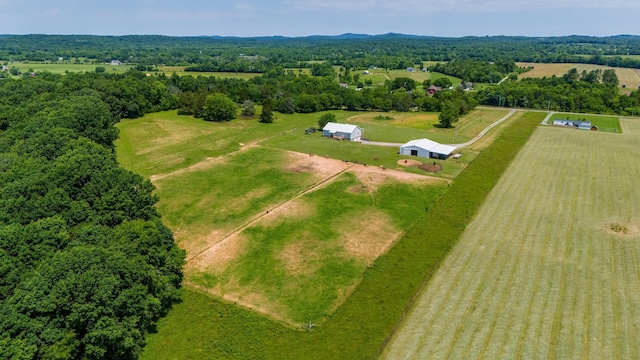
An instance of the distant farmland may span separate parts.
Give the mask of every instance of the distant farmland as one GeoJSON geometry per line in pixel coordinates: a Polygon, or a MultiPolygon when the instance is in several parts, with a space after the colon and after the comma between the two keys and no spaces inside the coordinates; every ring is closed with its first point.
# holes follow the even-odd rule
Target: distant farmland
{"type": "Polygon", "coordinates": [[[539,127],[498,183],[461,239],[417,301],[413,310],[387,349],[386,359],[544,358],[549,359],[640,359],[640,341],[636,335],[640,329],[640,189],[636,184],[640,174],[640,122],[627,120],[622,122],[623,134],[569,131],[550,127],[539,127]]]}
{"type": "MultiPolygon", "coordinates": [[[[558,64],[528,63],[517,63],[518,66],[523,67],[534,66],[532,70],[522,74],[518,77],[521,79],[526,78],[538,78],[556,76],[561,76],[566,73],[572,68],[576,68],[580,74],[583,70],[590,71],[597,69],[612,69],[612,67],[599,65],[566,63],[558,64]]],[[[627,68],[613,68],[618,76],[620,87],[625,84],[627,89],[633,90],[638,88],[640,85],[640,70],[627,68]]]]}

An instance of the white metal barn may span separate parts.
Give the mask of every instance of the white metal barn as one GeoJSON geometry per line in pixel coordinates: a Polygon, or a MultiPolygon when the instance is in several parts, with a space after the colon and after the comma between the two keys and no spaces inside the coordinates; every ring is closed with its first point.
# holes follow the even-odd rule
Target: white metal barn
{"type": "Polygon", "coordinates": [[[344,124],[330,122],[325,125],[323,129],[323,136],[331,138],[342,139],[353,141],[360,141],[363,133],[363,129],[356,125],[344,124]]]}
{"type": "Polygon", "coordinates": [[[427,158],[446,159],[457,149],[453,146],[440,144],[434,141],[425,138],[410,141],[400,147],[400,154],[403,155],[423,157],[427,158]]]}

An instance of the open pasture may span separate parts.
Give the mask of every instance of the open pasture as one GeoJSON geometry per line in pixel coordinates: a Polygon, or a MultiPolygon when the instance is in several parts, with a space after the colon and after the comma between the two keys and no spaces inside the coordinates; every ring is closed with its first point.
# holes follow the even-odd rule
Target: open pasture
{"type": "Polygon", "coordinates": [[[125,167],[147,177],[165,174],[188,167],[207,159],[224,155],[273,136],[314,125],[318,120],[308,116],[292,115],[288,116],[276,115],[283,119],[268,125],[262,124],[255,120],[238,119],[223,123],[209,122],[189,116],[179,116],[175,110],[150,114],[138,119],[130,120],[123,120],[116,125],[120,130],[120,137],[116,142],[118,161],[125,167]]]}
{"type": "Polygon", "coordinates": [[[507,114],[509,110],[485,108],[479,108],[462,117],[456,124],[454,128],[444,129],[436,127],[439,122],[438,113],[401,113],[397,112],[391,113],[368,113],[352,116],[346,119],[347,123],[356,124],[366,129],[364,136],[372,141],[379,141],[403,143],[413,139],[426,138],[442,143],[461,143],[470,140],[489,125],[507,114]]]}
{"type": "Polygon", "coordinates": [[[211,76],[219,78],[226,78],[241,79],[246,80],[261,75],[261,73],[249,73],[227,72],[189,72],[185,71],[186,66],[158,66],[158,72],[166,74],[168,77],[174,73],[179,76],[191,75],[192,77],[203,76],[209,77],[211,76]]]}
{"type": "MultiPolygon", "coordinates": [[[[187,250],[186,282],[193,287],[292,324],[320,320],[346,298],[368,267],[393,244],[443,190],[446,183],[466,166],[462,161],[438,161],[443,167],[437,178],[428,177],[424,170],[398,165],[397,147],[381,147],[324,138],[318,132],[307,136],[302,129],[314,125],[320,115],[280,115],[275,124],[261,124],[254,120],[236,120],[226,123],[214,123],[166,112],[120,122],[121,138],[117,143],[118,155],[123,165],[151,178],[160,198],[158,209],[181,247],[187,250]]],[[[435,114],[403,114],[404,118],[391,121],[377,119],[371,114],[363,127],[374,127],[389,140],[395,130],[405,133],[403,142],[416,137],[422,121],[435,114]]],[[[504,114],[505,110],[481,109],[471,113],[459,123],[461,136],[472,136],[504,114]]],[[[338,121],[350,122],[352,112],[337,111],[338,121]]]]}
{"type": "MultiPolygon", "coordinates": [[[[247,152],[244,163],[234,156],[238,169],[231,178],[223,165],[199,173],[185,173],[180,183],[187,184],[194,177],[210,179],[214,190],[203,189],[199,197],[196,192],[166,194],[165,188],[166,178],[159,184],[160,210],[171,225],[174,217],[184,222],[195,219],[195,223],[179,225],[176,237],[180,245],[188,249],[188,263],[185,269],[186,281],[193,286],[231,302],[237,303],[279,320],[298,326],[306,322],[317,322],[330,313],[348,296],[366,269],[398,239],[424,212],[425,204],[429,204],[443,191],[446,180],[376,168],[302,154],[294,154],[260,148],[247,152]],[[284,155],[280,166],[270,165],[271,176],[266,185],[263,173],[245,177],[243,169],[252,167],[247,158],[257,157],[256,151],[284,155]],[[188,228],[207,228],[204,238],[189,232],[188,228]],[[188,218],[188,214],[207,212],[204,219],[188,218]],[[229,211],[239,207],[245,210],[230,218],[229,211]],[[203,245],[208,247],[194,255],[189,249],[199,250],[203,245]],[[188,206],[177,207],[172,204],[188,202],[188,206]],[[223,172],[229,180],[226,187],[223,172]],[[251,177],[254,181],[241,181],[251,177]]],[[[181,184],[173,183],[175,189],[183,188],[181,184]]]]}
{"type": "Polygon", "coordinates": [[[594,132],[562,131],[549,127],[539,127],[489,195],[476,217],[416,302],[413,309],[387,349],[386,359],[546,358],[551,359],[628,359],[640,357],[640,342],[636,335],[640,329],[640,282],[638,263],[640,256],[640,188],[636,185],[640,174],[640,122],[624,119],[622,134],[594,132]]]}
{"type": "Polygon", "coordinates": [[[99,63],[97,64],[83,63],[79,64],[69,63],[38,63],[32,62],[24,63],[17,62],[9,64],[10,69],[14,67],[21,71],[21,73],[26,74],[31,70],[34,72],[48,72],[56,74],[64,74],[68,72],[74,73],[87,72],[95,72],[96,67],[104,67],[106,73],[123,73],[132,68],[130,65],[115,65],[99,63]]]}
{"type": "Polygon", "coordinates": [[[535,68],[518,76],[520,79],[527,78],[538,78],[556,76],[561,76],[568,72],[571,68],[576,68],[580,74],[584,70],[588,72],[594,70],[599,69],[603,70],[608,69],[614,69],[619,80],[619,87],[625,85],[627,89],[634,90],[640,88],[640,70],[627,68],[614,68],[602,65],[582,64],[565,63],[561,64],[525,63],[517,63],[518,66],[523,67],[533,66],[535,68]]]}
{"type": "Polygon", "coordinates": [[[342,304],[319,323],[307,322],[300,328],[296,329],[229,302],[219,300],[207,295],[191,286],[183,290],[184,302],[176,305],[169,315],[158,324],[158,333],[149,336],[142,359],[198,359],[202,358],[253,359],[367,359],[376,358],[419,288],[438,266],[460,235],[508,164],[543,118],[543,113],[526,112],[518,121],[518,126],[510,126],[502,131],[502,136],[467,168],[429,208],[414,226],[410,227],[396,244],[366,269],[359,284],[342,304]]]}
{"type": "Polygon", "coordinates": [[[600,132],[602,131],[618,133],[622,131],[618,117],[613,116],[597,115],[579,114],[571,113],[573,114],[563,113],[556,113],[550,118],[548,122],[552,124],[554,120],[578,120],[589,121],[594,125],[598,126],[600,132]]]}
{"type": "Polygon", "coordinates": [[[400,77],[405,77],[410,78],[421,84],[426,80],[434,80],[445,77],[450,79],[454,86],[457,86],[461,81],[460,79],[439,73],[433,72],[422,72],[419,67],[415,67],[416,71],[410,72],[406,71],[405,69],[389,70],[382,68],[368,70],[371,74],[364,75],[360,74],[360,81],[363,81],[367,79],[371,79],[373,83],[379,85],[384,84],[385,80],[393,80],[400,77]]]}

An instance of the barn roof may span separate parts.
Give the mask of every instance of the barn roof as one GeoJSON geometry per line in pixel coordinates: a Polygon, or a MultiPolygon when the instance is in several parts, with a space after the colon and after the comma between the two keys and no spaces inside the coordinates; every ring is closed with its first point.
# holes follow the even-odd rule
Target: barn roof
{"type": "Polygon", "coordinates": [[[401,148],[410,147],[418,147],[424,150],[434,153],[446,155],[449,155],[455,151],[456,147],[453,146],[440,144],[434,141],[424,138],[422,139],[412,140],[402,145],[401,148]]]}
{"type": "Polygon", "coordinates": [[[328,123],[327,123],[323,129],[323,131],[329,131],[330,133],[334,133],[338,132],[343,133],[353,133],[358,127],[357,125],[343,124],[330,122],[328,123]]]}
{"type": "Polygon", "coordinates": [[[433,148],[440,144],[436,142],[425,138],[422,139],[412,140],[402,145],[401,148],[414,146],[429,151],[433,148]]]}

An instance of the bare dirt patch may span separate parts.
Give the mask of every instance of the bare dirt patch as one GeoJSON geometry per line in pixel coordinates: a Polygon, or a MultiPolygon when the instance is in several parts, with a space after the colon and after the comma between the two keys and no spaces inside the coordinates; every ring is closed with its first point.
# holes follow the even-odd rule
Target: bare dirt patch
{"type": "Polygon", "coordinates": [[[360,166],[351,167],[348,171],[355,174],[360,182],[374,189],[389,181],[396,181],[412,183],[429,184],[437,184],[450,183],[450,180],[418,174],[388,169],[372,166],[360,166]]]}
{"type": "Polygon", "coordinates": [[[422,165],[422,162],[421,162],[417,160],[410,159],[406,159],[402,160],[402,159],[397,161],[397,164],[403,166],[408,167],[413,166],[417,166],[422,165]]]}
{"type": "Polygon", "coordinates": [[[428,164],[423,164],[418,166],[418,168],[425,171],[430,172],[436,173],[442,170],[442,166],[435,163],[430,164],[426,163],[428,164]]]}
{"type": "Polygon", "coordinates": [[[350,231],[344,234],[343,239],[345,251],[351,256],[365,261],[369,266],[376,259],[390,248],[391,245],[398,239],[402,232],[395,228],[386,214],[376,211],[370,211],[352,220],[354,221],[350,225],[350,231]]]}
{"type": "Polygon", "coordinates": [[[635,236],[640,235],[640,227],[635,224],[624,224],[617,222],[612,222],[604,226],[604,231],[609,234],[624,238],[630,238],[635,236]]]}
{"type": "Polygon", "coordinates": [[[318,263],[314,260],[318,260],[321,255],[314,249],[313,238],[310,234],[304,237],[306,240],[289,244],[277,255],[277,258],[281,260],[287,272],[293,275],[309,275],[314,273],[318,267],[313,265],[318,263]]]}
{"type": "Polygon", "coordinates": [[[335,174],[344,170],[349,167],[349,164],[342,161],[328,158],[313,154],[306,154],[294,152],[289,152],[289,156],[290,164],[284,169],[287,171],[309,173],[315,175],[319,178],[327,178],[335,174]]]}
{"type": "Polygon", "coordinates": [[[203,251],[219,242],[222,239],[233,231],[232,229],[202,229],[182,228],[180,229],[173,229],[174,237],[181,248],[187,252],[186,257],[187,261],[203,251]]]}
{"type": "Polygon", "coordinates": [[[209,241],[205,242],[201,247],[192,250],[191,253],[187,250],[188,263],[185,267],[185,273],[209,271],[220,273],[226,269],[230,261],[238,257],[246,247],[247,243],[247,239],[240,234],[236,234],[226,241],[221,241],[225,238],[226,234],[220,231],[215,230],[210,233],[209,241]]]}

